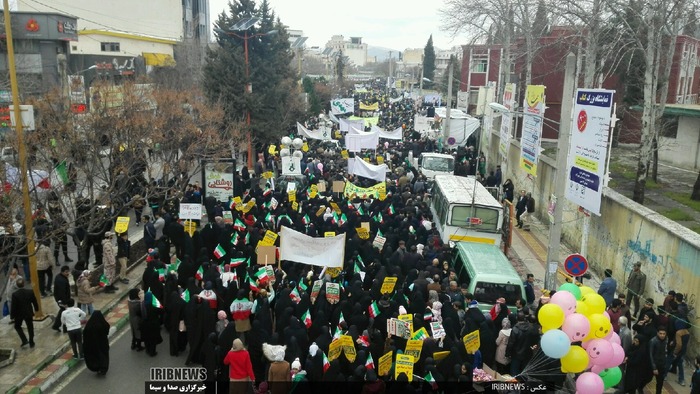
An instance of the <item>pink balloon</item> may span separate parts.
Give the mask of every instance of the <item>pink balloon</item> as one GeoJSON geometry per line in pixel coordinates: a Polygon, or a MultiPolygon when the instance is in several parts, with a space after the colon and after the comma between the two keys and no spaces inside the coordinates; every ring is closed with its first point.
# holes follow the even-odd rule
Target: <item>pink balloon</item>
{"type": "MultiPolygon", "coordinates": [[[[588,334],[590,330],[590,324],[588,318],[584,315],[577,313],[572,313],[566,317],[564,322],[562,326],[562,331],[566,333],[571,341],[572,342],[582,341],[588,334]]],[[[561,293],[557,292],[554,296],[561,293]]],[[[571,294],[567,292],[560,292],[563,293],[571,294]]],[[[575,298],[574,300],[574,306],[575,304],[575,298]]]]}
{"type": "Polygon", "coordinates": [[[621,345],[621,340],[618,334],[613,331],[611,331],[612,334],[608,340],[613,344],[621,345]]]}
{"type": "Polygon", "coordinates": [[[602,379],[598,374],[591,372],[587,372],[580,375],[576,380],[576,388],[577,392],[581,393],[592,394],[602,394],[604,390],[604,383],[602,379]]]}
{"type": "Polygon", "coordinates": [[[594,365],[604,365],[613,355],[613,349],[611,343],[604,339],[595,339],[591,341],[586,350],[588,354],[590,359],[594,365]]]}
{"type": "Polygon", "coordinates": [[[568,316],[575,313],[577,304],[576,303],[576,299],[574,295],[567,291],[557,291],[551,298],[549,302],[560,306],[564,312],[565,316],[568,316]]]}
{"type": "Polygon", "coordinates": [[[591,341],[592,340],[589,340],[582,342],[582,347],[587,350],[589,345],[590,345],[591,341]]]}
{"type": "Polygon", "coordinates": [[[619,365],[624,361],[625,355],[624,349],[618,344],[613,343],[611,344],[612,352],[611,356],[606,358],[602,363],[596,363],[596,366],[600,366],[606,368],[613,368],[619,365]]]}
{"type": "Polygon", "coordinates": [[[595,373],[596,374],[601,374],[599,373],[606,369],[605,367],[597,365],[593,365],[591,368],[591,372],[595,373]]]}
{"type": "Polygon", "coordinates": [[[609,320],[611,320],[610,315],[606,312],[608,311],[604,311],[602,314],[609,320]]]}
{"type": "Polygon", "coordinates": [[[318,165],[317,166],[320,171],[323,171],[323,167],[324,167],[322,163],[318,163],[318,165]]]}

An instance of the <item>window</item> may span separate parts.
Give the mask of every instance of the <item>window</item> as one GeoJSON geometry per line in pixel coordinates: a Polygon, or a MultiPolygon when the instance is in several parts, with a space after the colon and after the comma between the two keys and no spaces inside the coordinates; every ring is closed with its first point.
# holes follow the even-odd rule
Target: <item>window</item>
{"type": "Polygon", "coordinates": [[[663,115],[658,124],[659,129],[660,133],[660,136],[673,139],[677,138],[678,128],[678,116],[673,116],[663,115]]]}
{"type": "Polygon", "coordinates": [[[472,66],[471,68],[473,73],[485,73],[487,72],[488,64],[488,55],[474,55],[472,59],[472,66]]]}
{"type": "Polygon", "coordinates": [[[101,51],[104,52],[119,52],[120,50],[120,43],[116,42],[102,42],[101,45],[101,51]]]}
{"type": "Polygon", "coordinates": [[[498,298],[505,297],[507,305],[514,305],[516,300],[522,298],[520,285],[514,284],[494,283],[484,282],[477,282],[474,288],[474,294],[475,298],[479,303],[490,304],[495,304],[498,298]]]}
{"type": "MultiPolygon", "coordinates": [[[[497,230],[499,210],[492,208],[474,207],[474,217],[482,220],[480,224],[472,226],[479,231],[488,232],[494,232],[497,230]]],[[[468,222],[472,213],[472,206],[454,206],[452,210],[452,215],[450,225],[462,227],[468,227],[470,226],[468,222]]]]}

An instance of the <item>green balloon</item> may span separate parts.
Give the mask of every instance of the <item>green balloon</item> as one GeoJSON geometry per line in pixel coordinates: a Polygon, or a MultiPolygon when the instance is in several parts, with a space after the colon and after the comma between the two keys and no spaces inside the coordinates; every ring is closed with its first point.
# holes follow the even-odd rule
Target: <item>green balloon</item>
{"type": "Polygon", "coordinates": [[[578,286],[572,283],[563,283],[558,289],[558,291],[567,291],[574,295],[576,299],[577,300],[581,300],[582,295],[580,290],[578,286]]]}
{"type": "Polygon", "coordinates": [[[622,373],[619,367],[605,369],[598,374],[602,378],[604,385],[605,389],[613,387],[620,382],[622,377],[622,373]]]}

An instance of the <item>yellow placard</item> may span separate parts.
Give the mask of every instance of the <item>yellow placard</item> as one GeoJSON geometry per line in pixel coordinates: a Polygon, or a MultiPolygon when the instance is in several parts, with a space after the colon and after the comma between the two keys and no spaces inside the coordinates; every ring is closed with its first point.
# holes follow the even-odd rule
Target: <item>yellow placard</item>
{"type": "Polygon", "coordinates": [[[388,375],[391,367],[392,362],[392,358],[393,352],[390,351],[385,354],[379,358],[378,363],[378,370],[377,372],[378,376],[384,376],[388,375]]]}
{"type": "Polygon", "coordinates": [[[341,343],[344,355],[349,362],[354,362],[356,358],[356,351],[354,343],[351,336],[347,335],[343,335],[338,339],[341,343]]]}
{"type": "Polygon", "coordinates": [[[336,233],[331,231],[332,232],[326,232],[324,233],[324,237],[335,237],[336,235],[336,233]]]}
{"type": "Polygon", "coordinates": [[[243,206],[242,211],[242,212],[246,213],[250,211],[255,205],[255,201],[253,201],[251,200],[243,206]]]}
{"type": "Polygon", "coordinates": [[[335,278],[339,276],[342,271],[342,269],[337,267],[326,268],[326,273],[330,275],[332,277],[330,278],[335,278]]]}
{"type": "Polygon", "coordinates": [[[295,202],[296,200],[296,191],[294,190],[292,190],[288,192],[288,201],[291,202],[295,202]]]}
{"type": "Polygon", "coordinates": [[[197,227],[196,223],[190,220],[188,220],[184,222],[184,231],[186,232],[192,237],[197,227]]]}
{"type": "Polygon", "coordinates": [[[413,373],[414,359],[412,356],[404,354],[397,354],[396,358],[395,369],[395,374],[394,379],[397,380],[400,374],[403,373],[406,375],[409,382],[412,382],[413,378],[413,373]]]}
{"type": "Polygon", "coordinates": [[[412,356],[412,357],[417,360],[421,357],[420,356],[423,344],[423,340],[415,340],[411,339],[407,341],[407,342],[404,354],[412,356]]]}
{"type": "Polygon", "coordinates": [[[262,177],[265,179],[270,179],[274,177],[274,173],[272,171],[269,171],[262,173],[262,177]]]}
{"type": "Polygon", "coordinates": [[[267,230],[264,237],[258,244],[260,246],[274,246],[275,242],[278,238],[278,234],[273,232],[269,230],[267,230]]]}
{"type": "Polygon", "coordinates": [[[359,106],[360,110],[365,111],[377,111],[379,108],[379,104],[380,103],[376,102],[372,104],[366,104],[362,102],[360,102],[359,106]]]}
{"type": "Polygon", "coordinates": [[[304,142],[301,149],[304,152],[308,152],[309,148],[308,143],[306,142],[304,142]]]}
{"type": "Polygon", "coordinates": [[[319,217],[324,214],[325,210],[325,206],[322,206],[317,210],[316,215],[318,217],[319,217]]]}
{"type": "Polygon", "coordinates": [[[342,150],[341,151],[341,156],[343,159],[347,159],[349,158],[349,154],[348,150],[344,150],[346,149],[342,150]]]}
{"type": "Polygon", "coordinates": [[[376,156],[377,165],[378,164],[383,164],[384,162],[384,157],[380,155],[376,156]]]}
{"type": "Polygon", "coordinates": [[[450,351],[443,351],[439,352],[434,352],[433,354],[433,358],[436,362],[445,359],[450,353],[450,351]]]}
{"type": "Polygon", "coordinates": [[[384,191],[380,191],[378,197],[380,201],[384,201],[386,198],[386,192],[384,191]]]}
{"type": "Polygon", "coordinates": [[[397,278],[395,277],[385,277],[380,292],[382,294],[387,294],[392,293],[397,282],[397,278]]]}
{"type": "Polygon", "coordinates": [[[276,145],[270,145],[268,149],[268,153],[271,155],[275,155],[276,153],[277,148],[276,145]]]}
{"type": "Polygon", "coordinates": [[[468,354],[474,354],[480,347],[480,338],[479,331],[475,330],[467,334],[463,338],[463,342],[466,350],[468,354]]]}
{"type": "Polygon", "coordinates": [[[340,208],[337,203],[333,202],[330,202],[330,204],[332,208],[336,213],[340,215],[342,213],[340,208]]]}
{"type": "Polygon", "coordinates": [[[348,197],[356,196],[363,199],[373,197],[377,199],[382,191],[386,194],[386,183],[384,182],[378,183],[373,186],[366,188],[359,187],[355,185],[350,182],[346,182],[345,186],[344,195],[348,197]]]}
{"type": "Polygon", "coordinates": [[[339,339],[335,339],[337,340],[332,341],[329,347],[328,358],[329,361],[332,361],[338,358],[343,350],[342,343],[339,339]]]}
{"type": "Polygon", "coordinates": [[[117,217],[114,229],[114,232],[118,234],[126,232],[128,230],[128,226],[130,221],[130,217],[124,216],[119,216],[121,217],[117,217]]]}
{"type": "Polygon", "coordinates": [[[298,203],[299,202],[294,201],[292,204],[292,209],[295,211],[297,211],[299,206],[298,203]]]}
{"type": "Polygon", "coordinates": [[[338,139],[342,138],[342,135],[340,131],[338,130],[337,129],[334,133],[335,138],[338,139]]]}
{"type": "Polygon", "coordinates": [[[309,198],[312,199],[316,198],[318,194],[318,191],[314,190],[311,190],[309,193],[309,198]]]}
{"type": "Polygon", "coordinates": [[[369,237],[370,235],[368,230],[362,227],[360,227],[355,229],[360,239],[366,240],[370,238],[369,237]]]}
{"type": "Polygon", "coordinates": [[[240,196],[237,196],[233,198],[233,202],[236,207],[242,204],[242,200],[240,196]]]}

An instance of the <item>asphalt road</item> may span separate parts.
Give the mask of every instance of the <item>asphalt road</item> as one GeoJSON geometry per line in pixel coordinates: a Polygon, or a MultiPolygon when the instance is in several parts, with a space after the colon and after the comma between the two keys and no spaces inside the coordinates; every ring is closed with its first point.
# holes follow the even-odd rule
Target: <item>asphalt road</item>
{"type": "Polygon", "coordinates": [[[131,334],[128,324],[111,340],[110,353],[110,367],[106,376],[99,376],[94,372],[87,369],[83,363],[70,373],[48,392],[55,394],[92,394],[96,392],[105,393],[136,394],[145,392],[145,383],[149,378],[149,368],[154,366],[171,367],[184,367],[186,352],[177,357],[170,357],[168,350],[168,333],[162,332],[164,342],[159,345],[157,349],[158,355],[150,358],[144,351],[139,352],[130,349],[131,341],[131,334]]]}

